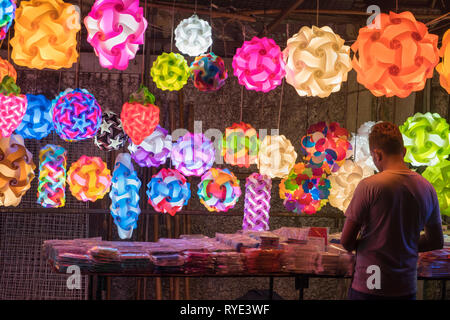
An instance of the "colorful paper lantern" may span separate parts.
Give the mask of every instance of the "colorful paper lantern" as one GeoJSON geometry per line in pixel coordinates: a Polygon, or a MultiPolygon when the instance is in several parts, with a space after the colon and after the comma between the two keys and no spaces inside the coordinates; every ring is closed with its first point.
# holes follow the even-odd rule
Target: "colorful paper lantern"
{"type": "Polygon", "coordinates": [[[34,172],[35,166],[32,160],[32,155],[25,147],[23,139],[20,135],[13,135],[6,137],[0,137],[0,206],[15,206],[19,205],[23,195],[31,188],[31,182],[35,176],[34,172]]]}
{"type": "Polygon", "coordinates": [[[239,184],[239,180],[227,169],[210,168],[201,178],[201,181],[198,185],[198,194],[200,201],[210,212],[214,211],[219,212],[225,212],[234,207],[238,200],[241,194],[241,190],[239,184]]]}
{"type": "Polygon", "coordinates": [[[245,41],[242,47],[238,48],[232,62],[234,74],[238,79],[240,85],[244,85],[246,89],[265,92],[271,91],[281,84],[282,80],[285,75],[285,63],[280,49],[274,40],[265,37],[261,38],[255,37],[249,41],[245,41]]]}
{"type": "Polygon", "coordinates": [[[80,22],[79,8],[69,3],[66,3],[61,0],[33,0],[29,1],[21,1],[20,6],[16,11],[16,15],[14,31],[14,36],[11,40],[12,51],[11,56],[13,60],[17,65],[31,68],[42,69],[47,68],[52,69],[69,68],[78,60],[77,41],[76,36],[81,27],[80,22]]]}
{"type": "Polygon", "coordinates": [[[141,182],[138,177],[131,162],[131,156],[126,153],[122,153],[117,156],[113,173],[111,191],[109,194],[111,201],[110,211],[118,230],[118,234],[121,239],[130,239],[132,236],[133,230],[136,229],[138,217],[141,211],[139,205],[139,190],[141,186],[141,182]]]}
{"type": "Polygon", "coordinates": [[[228,73],[224,62],[222,58],[215,55],[215,54],[211,52],[200,56],[197,56],[190,66],[191,74],[191,78],[193,81],[195,87],[200,91],[216,91],[220,89],[225,83],[225,81],[228,77],[228,73]]]}
{"type": "Polygon", "coordinates": [[[147,195],[149,199],[148,201],[157,212],[167,213],[173,216],[182,209],[183,206],[187,204],[191,196],[190,185],[182,174],[178,171],[174,169],[167,169],[163,168],[155,175],[152,178],[148,185],[147,195]]]}
{"type": "Polygon", "coordinates": [[[356,135],[352,132],[351,146],[352,144],[353,159],[355,163],[362,167],[366,167],[371,169],[374,171],[378,170],[375,165],[372,158],[370,151],[369,140],[369,136],[371,129],[377,122],[369,121],[362,124],[359,128],[356,135]]]}
{"type": "Polygon", "coordinates": [[[439,54],[442,59],[442,61],[437,65],[436,69],[440,76],[440,83],[443,88],[450,94],[450,29],[445,32],[445,33],[442,39],[442,45],[440,49],[439,54]]]}
{"type": "Polygon", "coordinates": [[[232,126],[225,129],[225,134],[222,141],[222,154],[225,162],[232,165],[236,165],[240,167],[248,167],[252,164],[256,164],[260,142],[258,138],[258,134],[255,128],[254,128],[249,124],[243,122],[239,123],[234,123],[232,126]]]}
{"type": "Polygon", "coordinates": [[[405,161],[410,163],[414,166],[434,166],[444,159],[446,159],[450,153],[450,134],[449,125],[446,120],[436,113],[430,113],[428,112],[424,114],[417,112],[414,116],[407,118],[404,124],[399,127],[401,133],[402,133],[404,145],[407,151],[405,157],[405,161]]]}
{"type": "Polygon", "coordinates": [[[20,93],[20,88],[17,86],[12,78],[8,76],[5,76],[0,84],[0,136],[7,137],[11,135],[17,128],[21,122],[26,112],[27,108],[27,97],[20,93]]]}
{"type": "Polygon", "coordinates": [[[407,97],[412,91],[419,91],[423,89],[427,79],[432,77],[434,68],[439,61],[439,56],[437,47],[438,35],[429,34],[426,25],[416,20],[411,12],[393,13],[388,14],[380,13],[377,18],[381,28],[373,28],[369,26],[360,29],[357,39],[351,47],[355,54],[352,61],[353,67],[357,73],[357,81],[366,87],[376,96],[384,96],[388,97],[397,96],[402,98],[407,97]]]}
{"type": "Polygon", "coordinates": [[[52,120],[51,111],[52,106],[51,101],[47,99],[44,95],[40,95],[26,94],[27,102],[27,107],[26,112],[21,122],[16,130],[16,134],[20,134],[24,139],[36,139],[40,140],[48,136],[54,129],[52,120]]]}
{"type": "Polygon", "coordinates": [[[72,164],[67,174],[67,181],[72,195],[78,200],[86,202],[89,201],[94,202],[99,199],[103,198],[105,194],[109,191],[111,183],[111,176],[110,171],[107,167],[106,163],[102,161],[102,159],[98,157],[90,157],[83,155],[77,161],[72,164]]]}
{"type": "Polygon", "coordinates": [[[440,210],[440,214],[450,216],[450,161],[444,160],[434,166],[427,167],[422,174],[424,178],[425,178],[432,184],[436,191],[439,203],[440,210]]]}
{"type": "Polygon", "coordinates": [[[135,93],[130,96],[129,102],[125,103],[122,108],[121,117],[123,128],[125,132],[135,144],[141,144],[146,137],[152,134],[159,122],[159,115],[160,111],[158,107],[154,105],[155,99],[153,95],[149,91],[147,87],[141,85],[140,89],[135,93]]]}
{"type": "Polygon", "coordinates": [[[207,21],[201,19],[195,14],[189,18],[182,20],[176,28],[174,34],[175,32],[175,44],[178,49],[184,54],[191,56],[197,56],[207,52],[208,48],[212,45],[212,40],[211,27],[207,21]]]}
{"type": "Polygon", "coordinates": [[[288,175],[295,163],[297,155],[290,141],[283,135],[277,135],[271,136],[267,135],[260,144],[257,162],[258,168],[261,174],[267,175],[271,178],[282,178],[288,175]]]}
{"type": "Polygon", "coordinates": [[[169,135],[167,130],[158,125],[151,135],[145,138],[141,144],[137,145],[131,142],[128,147],[129,152],[130,152],[133,159],[139,166],[144,167],[158,167],[161,165],[165,164],[167,160],[170,155],[172,148],[172,139],[171,135],[169,135]]]}
{"type": "Polygon", "coordinates": [[[213,166],[215,159],[215,149],[213,143],[202,133],[188,133],[179,138],[172,148],[171,157],[171,161],[174,167],[186,176],[200,176],[202,175],[213,166]]]}
{"type": "Polygon", "coordinates": [[[128,137],[125,133],[123,129],[122,122],[118,115],[114,111],[108,110],[102,113],[102,121],[97,133],[94,138],[94,142],[100,150],[110,151],[119,149],[124,146],[128,139],[128,137]]]}
{"type": "Polygon", "coordinates": [[[147,22],[143,14],[143,8],[139,7],[139,0],[96,0],[89,13],[84,19],[84,23],[88,32],[87,41],[92,45],[102,67],[110,69],[114,68],[119,70],[123,70],[127,69],[129,61],[135,58],[136,53],[139,49],[139,45],[144,43],[144,34],[147,27],[147,22]]]}
{"type": "Polygon", "coordinates": [[[243,230],[260,231],[269,231],[269,218],[272,182],[269,177],[258,173],[253,173],[248,177],[246,179],[246,186],[244,209],[243,230]]]}
{"type": "Polygon", "coordinates": [[[173,53],[165,53],[165,52],[160,55],[155,60],[151,69],[151,75],[153,80],[158,88],[162,90],[177,91],[181,89],[187,82],[190,75],[190,70],[188,66],[187,62],[181,54],[173,53]]]}
{"type": "Polygon", "coordinates": [[[304,26],[292,37],[287,42],[287,47],[283,52],[286,63],[286,81],[296,89],[297,93],[301,96],[317,96],[323,98],[328,97],[331,93],[340,91],[342,81],[347,81],[347,74],[352,69],[350,55],[350,47],[345,45],[345,41],[338,35],[334,33],[330,27],[326,26],[320,28],[315,26],[310,27],[304,26]]]}
{"type": "Polygon", "coordinates": [[[16,0],[1,0],[0,3],[0,40],[1,40],[5,39],[10,27],[11,27],[13,21],[14,21],[16,9],[16,0]]]}
{"type": "Polygon", "coordinates": [[[39,169],[39,179],[37,199],[37,203],[46,208],[54,208],[63,207],[65,203],[66,169],[67,153],[63,147],[56,145],[48,144],[40,150],[39,155],[40,162],[39,169]]]}
{"type": "Polygon", "coordinates": [[[15,69],[12,64],[7,61],[7,60],[0,58],[0,81],[2,81],[5,76],[10,76],[12,79],[13,77],[14,83],[17,79],[17,73],[15,69]]]}

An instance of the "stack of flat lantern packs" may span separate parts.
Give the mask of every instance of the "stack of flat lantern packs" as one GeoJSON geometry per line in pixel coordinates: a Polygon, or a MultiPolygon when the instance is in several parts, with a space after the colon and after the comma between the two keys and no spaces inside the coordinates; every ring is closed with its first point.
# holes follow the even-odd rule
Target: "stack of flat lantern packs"
{"type": "Polygon", "coordinates": [[[245,254],[237,252],[229,251],[225,251],[221,252],[213,252],[212,257],[214,258],[215,266],[215,274],[240,274],[246,272],[245,254]]]}
{"type": "Polygon", "coordinates": [[[319,252],[317,247],[315,246],[303,244],[283,244],[282,247],[283,250],[281,259],[284,270],[290,272],[294,272],[310,274],[314,273],[317,268],[317,264],[319,257],[319,252]]]}
{"type": "Polygon", "coordinates": [[[247,248],[255,248],[259,247],[260,243],[261,242],[244,234],[239,233],[231,234],[226,234],[216,233],[216,240],[222,243],[231,247],[235,250],[239,252],[243,251],[247,248]]]}
{"type": "Polygon", "coordinates": [[[418,269],[418,273],[420,276],[431,277],[446,277],[450,276],[450,248],[444,248],[444,249],[427,252],[420,253],[419,258],[418,269]]]}
{"type": "Polygon", "coordinates": [[[214,259],[211,252],[207,251],[192,251],[184,251],[185,264],[184,267],[185,273],[192,274],[213,274],[215,270],[214,259]]]}
{"type": "Polygon", "coordinates": [[[93,272],[106,273],[110,272],[113,273],[121,271],[121,266],[120,253],[117,247],[104,246],[98,245],[99,246],[94,246],[89,249],[88,253],[91,257],[94,263],[93,266],[93,272]]]}
{"type": "Polygon", "coordinates": [[[152,262],[154,266],[153,269],[154,273],[161,274],[171,274],[184,273],[184,266],[185,260],[183,254],[179,252],[167,250],[168,251],[163,251],[153,252],[150,256],[152,262]]]}
{"type": "Polygon", "coordinates": [[[253,248],[245,250],[245,254],[247,267],[249,273],[276,273],[281,271],[281,258],[282,251],[277,249],[268,250],[253,248]]]}
{"type": "Polygon", "coordinates": [[[243,234],[258,241],[259,243],[259,247],[262,249],[278,249],[280,237],[274,233],[273,232],[265,231],[242,231],[243,234]]]}

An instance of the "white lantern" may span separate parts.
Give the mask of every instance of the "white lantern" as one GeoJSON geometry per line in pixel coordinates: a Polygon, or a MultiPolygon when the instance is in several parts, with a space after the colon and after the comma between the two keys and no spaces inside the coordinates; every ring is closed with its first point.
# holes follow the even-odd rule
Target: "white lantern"
{"type": "Polygon", "coordinates": [[[368,121],[361,125],[356,134],[352,133],[352,137],[351,142],[354,162],[363,167],[366,167],[374,171],[378,170],[375,165],[371,156],[369,145],[369,136],[371,129],[377,122],[372,121],[368,121]]]}
{"type": "Polygon", "coordinates": [[[282,178],[286,177],[294,166],[296,161],[297,155],[289,139],[288,139],[283,135],[277,135],[271,136],[267,135],[263,140],[260,146],[258,156],[257,165],[261,174],[269,176],[271,178],[282,178]]]}
{"type": "Polygon", "coordinates": [[[177,48],[184,54],[191,56],[197,56],[207,52],[208,48],[212,45],[211,27],[208,22],[199,18],[195,14],[187,19],[182,20],[176,28],[175,31],[175,43],[177,48]]]}

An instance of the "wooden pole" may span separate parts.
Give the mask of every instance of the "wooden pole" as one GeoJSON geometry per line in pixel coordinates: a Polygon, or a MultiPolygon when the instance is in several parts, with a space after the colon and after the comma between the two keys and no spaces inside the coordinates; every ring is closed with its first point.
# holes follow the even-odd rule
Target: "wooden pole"
{"type": "Polygon", "coordinates": [[[299,6],[305,1],[303,0],[295,0],[291,5],[290,7],[281,11],[278,17],[273,20],[267,27],[267,29],[261,31],[258,36],[261,37],[262,35],[270,33],[273,30],[291,13],[299,6]]]}

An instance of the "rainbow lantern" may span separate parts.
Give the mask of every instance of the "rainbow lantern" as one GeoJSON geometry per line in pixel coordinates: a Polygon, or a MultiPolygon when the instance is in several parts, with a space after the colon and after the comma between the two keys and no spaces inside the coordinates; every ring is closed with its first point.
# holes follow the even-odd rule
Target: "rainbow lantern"
{"type": "Polygon", "coordinates": [[[13,78],[14,82],[17,80],[17,73],[15,69],[12,65],[12,64],[7,61],[7,60],[0,58],[0,82],[6,76],[11,76],[9,77],[13,78]]]}
{"type": "Polygon", "coordinates": [[[388,14],[380,13],[376,20],[379,20],[380,29],[369,26],[360,29],[357,39],[351,47],[355,54],[352,61],[353,67],[357,73],[357,81],[366,87],[376,96],[384,96],[388,97],[397,96],[402,98],[407,97],[412,91],[419,91],[423,89],[427,79],[432,77],[434,68],[439,61],[439,56],[437,47],[438,35],[429,34],[426,25],[416,20],[411,12],[393,13],[388,14]]]}
{"type": "Polygon", "coordinates": [[[274,40],[265,37],[261,38],[255,37],[249,41],[245,41],[242,47],[238,48],[232,62],[234,74],[238,79],[240,85],[244,85],[248,90],[252,90],[266,92],[271,91],[281,84],[282,80],[285,75],[285,63],[280,49],[274,40]]]}
{"type": "Polygon", "coordinates": [[[35,176],[34,172],[35,166],[32,160],[32,155],[25,147],[23,139],[20,135],[13,135],[6,137],[0,137],[0,206],[18,206],[23,196],[31,186],[31,182],[35,176]]]}
{"type": "Polygon", "coordinates": [[[148,185],[147,195],[149,199],[148,201],[157,212],[167,213],[173,216],[182,209],[183,206],[187,204],[191,196],[190,185],[182,174],[178,171],[174,169],[167,169],[163,168],[155,175],[152,178],[148,185]]]}
{"type": "Polygon", "coordinates": [[[66,169],[67,153],[63,147],[56,145],[48,144],[40,150],[39,157],[40,161],[39,172],[38,198],[37,203],[46,208],[54,208],[63,207],[65,203],[66,169]]]}
{"type": "Polygon", "coordinates": [[[358,130],[356,135],[352,132],[351,146],[352,144],[353,159],[355,163],[364,168],[369,168],[373,171],[378,170],[375,165],[372,158],[370,151],[369,142],[369,136],[371,129],[376,123],[372,121],[369,121],[362,124],[358,130]]]}
{"type": "Polygon", "coordinates": [[[139,45],[144,43],[144,34],[147,27],[147,22],[143,15],[143,8],[139,7],[139,0],[96,0],[89,13],[85,18],[84,23],[88,32],[88,36],[87,40],[93,47],[96,54],[99,58],[100,65],[105,68],[123,70],[127,69],[129,61],[134,58],[139,48],[139,45]]]}
{"type": "Polygon", "coordinates": [[[40,140],[48,136],[54,129],[52,119],[51,112],[50,114],[52,103],[43,95],[38,95],[26,94],[27,102],[27,107],[26,112],[23,119],[19,125],[16,130],[16,134],[20,134],[24,139],[36,139],[40,140]]]}
{"type": "Polygon", "coordinates": [[[239,123],[234,123],[232,126],[225,129],[225,134],[222,141],[222,154],[225,162],[232,165],[236,165],[240,167],[248,167],[252,164],[256,164],[258,155],[259,145],[258,133],[251,125],[243,122],[239,123]]]}
{"type": "Polygon", "coordinates": [[[21,122],[26,112],[27,108],[27,100],[26,96],[20,93],[20,88],[17,86],[12,78],[8,76],[5,76],[2,81],[0,85],[0,136],[7,137],[11,135],[21,122]]]}
{"type": "Polygon", "coordinates": [[[107,167],[105,161],[104,163],[100,157],[90,157],[82,155],[77,162],[73,162],[67,174],[67,179],[71,193],[77,199],[85,202],[90,201],[94,202],[99,199],[103,198],[105,194],[110,191],[111,179],[110,171],[107,167]]]}
{"type": "Polygon", "coordinates": [[[173,166],[185,176],[201,176],[214,165],[215,158],[215,151],[213,143],[202,133],[187,133],[179,138],[172,148],[171,159],[173,166]]]}
{"type": "Polygon", "coordinates": [[[295,163],[297,155],[290,141],[283,135],[275,135],[273,136],[266,136],[263,140],[260,145],[257,162],[258,168],[261,174],[269,176],[271,178],[282,178],[288,175],[295,163]]]}
{"type": "Polygon", "coordinates": [[[128,138],[123,129],[122,122],[118,115],[110,110],[106,110],[102,115],[102,121],[99,129],[94,139],[94,143],[100,150],[104,150],[108,151],[117,150],[124,146],[128,139],[128,138]]]}
{"type": "Polygon", "coordinates": [[[69,88],[59,94],[52,102],[52,117],[55,130],[61,138],[67,141],[77,141],[92,138],[96,135],[99,126],[100,128],[102,111],[94,96],[85,89],[71,89],[69,88]]]}
{"type": "Polygon", "coordinates": [[[259,231],[269,231],[269,218],[271,194],[272,182],[270,178],[264,175],[257,173],[253,173],[248,177],[246,179],[246,187],[244,209],[244,215],[242,229],[244,230],[259,231]]]}
{"type": "Polygon", "coordinates": [[[42,69],[47,68],[52,69],[69,68],[78,60],[77,44],[77,40],[76,36],[81,27],[79,22],[80,18],[78,7],[60,0],[33,0],[29,1],[21,1],[20,6],[16,11],[16,15],[14,31],[14,36],[11,40],[12,51],[11,56],[13,60],[17,65],[31,68],[42,69]]]}
{"type": "Polygon", "coordinates": [[[167,130],[158,125],[151,135],[145,138],[141,144],[137,145],[131,142],[128,147],[129,152],[130,152],[133,159],[139,166],[144,167],[157,167],[166,163],[166,161],[170,155],[172,148],[172,139],[171,135],[169,135],[167,130]]]}
{"type": "Polygon", "coordinates": [[[198,185],[198,194],[200,201],[210,212],[214,211],[219,212],[225,212],[234,207],[238,200],[241,194],[241,190],[239,184],[239,180],[227,169],[223,169],[211,168],[201,177],[201,181],[198,185]]]}
{"type": "Polygon", "coordinates": [[[228,73],[224,63],[223,59],[211,52],[200,56],[197,56],[190,66],[191,74],[191,78],[194,82],[194,86],[200,91],[216,91],[220,89],[225,83],[225,81],[228,77],[228,73]]]}
{"type": "Polygon", "coordinates": [[[450,153],[450,136],[449,125],[446,120],[436,113],[417,113],[413,116],[408,118],[404,124],[399,127],[403,137],[404,145],[407,151],[405,157],[405,161],[410,163],[414,166],[434,166],[444,159],[446,159],[450,153]]]}
{"type": "Polygon", "coordinates": [[[122,153],[117,156],[113,173],[111,191],[109,194],[111,201],[110,211],[118,230],[119,237],[122,239],[130,239],[135,228],[136,230],[138,217],[141,211],[139,207],[139,190],[141,186],[141,182],[136,173],[131,162],[131,156],[126,153],[122,153]]]}
{"type": "Polygon", "coordinates": [[[350,141],[348,140],[350,135],[348,131],[335,122],[330,123],[320,122],[308,128],[307,135],[302,138],[301,143],[302,151],[305,155],[304,159],[314,168],[322,168],[327,173],[336,172],[342,166],[346,159],[351,157],[352,153],[352,147],[350,141]]]}
{"type": "Polygon", "coordinates": [[[191,56],[197,56],[202,54],[206,52],[212,43],[211,27],[207,21],[201,19],[195,14],[190,17],[190,18],[182,20],[176,28],[174,32],[175,34],[175,44],[178,49],[184,54],[191,56]]]}
{"type": "Polygon", "coordinates": [[[436,191],[439,203],[440,211],[442,215],[450,216],[450,161],[442,160],[441,162],[434,166],[427,167],[422,174],[424,178],[425,178],[432,184],[436,191]]]}
{"type": "Polygon", "coordinates": [[[130,137],[131,141],[135,144],[141,144],[144,139],[151,134],[152,134],[159,122],[159,115],[160,111],[158,107],[154,105],[155,99],[153,95],[149,91],[147,87],[141,85],[139,90],[130,96],[130,100],[123,105],[121,115],[121,119],[125,133],[130,137]]]}
{"type": "Polygon", "coordinates": [[[450,94],[450,29],[445,32],[442,41],[442,45],[440,49],[439,54],[442,59],[442,61],[437,65],[436,69],[440,75],[440,83],[443,88],[450,94]]]}
{"type": "Polygon", "coordinates": [[[1,0],[0,3],[0,40],[1,40],[5,39],[9,29],[10,28],[15,17],[16,7],[16,1],[14,0],[1,0]]]}
{"type": "Polygon", "coordinates": [[[165,53],[165,52],[160,55],[155,60],[151,69],[151,75],[153,80],[158,88],[162,90],[177,91],[181,89],[187,82],[190,75],[190,70],[188,66],[187,62],[184,57],[180,54],[171,52],[172,53],[165,53]]]}

